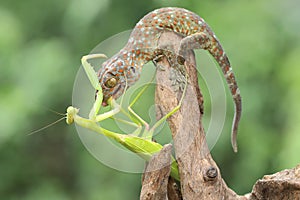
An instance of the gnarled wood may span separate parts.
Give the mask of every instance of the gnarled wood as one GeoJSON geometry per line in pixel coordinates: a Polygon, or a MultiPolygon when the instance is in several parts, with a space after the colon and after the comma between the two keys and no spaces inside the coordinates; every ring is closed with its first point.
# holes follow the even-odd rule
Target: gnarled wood
{"type": "MultiPolygon", "coordinates": [[[[174,141],[174,146],[181,180],[180,185],[183,199],[190,200],[200,199],[211,200],[227,199],[242,200],[287,199],[300,199],[300,165],[294,169],[282,171],[271,176],[266,176],[255,184],[252,193],[242,196],[238,195],[228,187],[222,178],[218,167],[212,158],[206,142],[204,130],[201,121],[201,110],[203,103],[203,99],[199,88],[195,60],[194,55],[192,51],[188,51],[185,57],[186,59],[185,66],[189,76],[189,82],[182,106],[179,111],[172,115],[168,120],[174,141]]],[[[157,63],[163,66],[164,70],[158,70],[156,75],[157,85],[155,96],[155,102],[160,106],[158,116],[162,116],[177,106],[182,93],[181,91],[174,91],[172,88],[172,83],[169,79],[171,71],[171,66],[165,57],[157,63]]],[[[159,47],[166,46],[176,53],[182,37],[173,32],[165,31],[161,36],[159,40],[159,47]]],[[[151,180],[143,181],[143,186],[148,183],[158,178],[153,176],[151,180]]],[[[176,191],[168,191],[170,194],[176,191]]]]}
{"type": "Polygon", "coordinates": [[[249,199],[252,200],[261,200],[265,199],[280,200],[300,200],[300,165],[298,165],[298,166],[292,169],[286,170],[276,173],[272,175],[266,175],[255,183],[252,193],[248,195],[249,199]]]}
{"type": "MultiPolygon", "coordinates": [[[[201,121],[201,114],[200,109],[203,103],[202,98],[198,84],[198,80],[195,59],[192,51],[188,51],[185,57],[186,59],[185,66],[189,76],[189,82],[182,106],[179,111],[172,115],[168,120],[169,125],[172,132],[177,162],[178,162],[181,181],[181,190],[183,199],[223,199],[224,197],[228,199],[242,199],[245,197],[239,197],[227,187],[220,174],[220,172],[216,164],[212,158],[205,139],[205,133],[201,121]]],[[[172,83],[170,79],[171,67],[166,59],[163,59],[160,64],[163,65],[165,70],[158,70],[156,77],[157,82],[156,97],[156,104],[160,105],[161,110],[163,110],[164,114],[171,110],[177,105],[182,94],[182,92],[172,90],[172,83]]],[[[159,42],[159,46],[163,46],[174,47],[173,51],[176,53],[182,37],[171,32],[164,32],[161,36],[159,42]]]]}
{"type": "Polygon", "coordinates": [[[142,200],[165,200],[167,196],[167,187],[170,173],[171,169],[170,168],[171,158],[172,144],[168,144],[163,147],[161,151],[153,156],[152,157],[146,167],[144,175],[142,182],[142,188],[140,198],[142,200]]]}

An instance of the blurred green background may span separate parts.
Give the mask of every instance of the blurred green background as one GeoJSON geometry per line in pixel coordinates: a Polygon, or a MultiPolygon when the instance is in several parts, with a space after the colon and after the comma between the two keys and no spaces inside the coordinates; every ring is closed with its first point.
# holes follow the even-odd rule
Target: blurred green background
{"type": "Polygon", "coordinates": [[[156,8],[167,6],[184,7],[197,13],[209,23],[227,51],[237,77],[243,99],[243,113],[238,140],[240,149],[238,154],[234,154],[231,149],[229,136],[232,114],[232,99],[228,96],[228,119],[222,135],[212,152],[226,182],[232,189],[241,194],[251,191],[253,184],[265,174],[270,174],[286,168],[295,167],[300,161],[300,72],[299,68],[300,48],[300,3],[295,0],[235,1],[223,0],[201,1],[197,0],[183,1],[154,1],[88,0],[62,1],[58,0],[46,1],[31,0],[23,1],[0,1],[0,184],[0,199],[138,199],[140,188],[140,174],[128,174],[111,169],[100,163],[84,148],[73,126],[68,126],[62,122],[31,136],[27,136],[28,133],[52,122],[59,118],[51,109],[64,113],[67,106],[71,104],[73,83],[80,64],[80,58],[94,48],[98,43],[119,32],[133,28],[135,24],[142,16],[156,8]]]}

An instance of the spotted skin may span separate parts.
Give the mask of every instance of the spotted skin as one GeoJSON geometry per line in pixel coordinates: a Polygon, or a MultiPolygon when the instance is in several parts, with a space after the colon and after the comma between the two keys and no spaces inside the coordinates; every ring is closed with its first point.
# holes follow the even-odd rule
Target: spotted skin
{"type": "Polygon", "coordinates": [[[205,49],[212,55],[222,70],[222,71],[230,89],[235,105],[235,113],[232,130],[232,144],[234,151],[237,151],[236,136],[239,122],[241,115],[241,96],[228,58],[216,36],[206,22],[199,16],[192,12],[182,8],[163,8],[152,11],[142,18],[136,25],[131,34],[127,44],[115,55],[105,62],[98,73],[99,81],[103,89],[103,93],[104,97],[103,101],[103,105],[106,105],[108,100],[111,96],[116,99],[122,95],[126,88],[126,82],[127,84],[127,88],[134,84],[139,79],[143,65],[148,62],[156,58],[158,54],[158,41],[161,34],[164,30],[170,30],[182,36],[183,38],[180,44],[180,47],[177,53],[179,55],[184,55],[184,51],[191,49],[205,49]],[[115,78],[117,83],[114,87],[107,87],[107,81],[112,78],[115,78]]]}

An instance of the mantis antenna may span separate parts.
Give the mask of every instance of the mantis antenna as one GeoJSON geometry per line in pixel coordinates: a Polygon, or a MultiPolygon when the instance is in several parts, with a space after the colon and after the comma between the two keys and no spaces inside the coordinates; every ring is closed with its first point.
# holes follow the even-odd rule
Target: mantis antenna
{"type": "Polygon", "coordinates": [[[54,125],[67,118],[65,117],[67,116],[65,116],[61,118],[43,127],[39,129],[29,133],[29,134],[26,135],[29,136],[39,132],[52,126],[53,125],[54,125]]]}

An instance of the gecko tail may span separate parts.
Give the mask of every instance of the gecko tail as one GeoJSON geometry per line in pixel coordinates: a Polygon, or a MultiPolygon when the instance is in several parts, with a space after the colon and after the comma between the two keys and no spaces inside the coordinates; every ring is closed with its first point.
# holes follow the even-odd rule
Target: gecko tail
{"type": "Polygon", "coordinates": [[[240,121],[242,108],[241,97],[238,91],[234,97],[235,113],[234,115],[232,127],[231,140],[233,151],[236,153],[238,151],[237,140],[237,136],[239,121],[240,121]]]}
{"type": "Polygon", "coordinates": [[[236,80],[234,73],[231,67],[231,65],[227,56],[219,41],[218,41],[216,37],[212,37],[214,38],[211,41],[211,45],[209,45],[208,51],[209,51],[211,55],[212,55],[220,67],[226,80],[234,101],[235,111],[232,127],[231,137],[231,141],[234,152],[238,152],[237,141],[237,135],[239,123],[241,116],[242,109],[242,105],[240,93],[236,80]]]}

